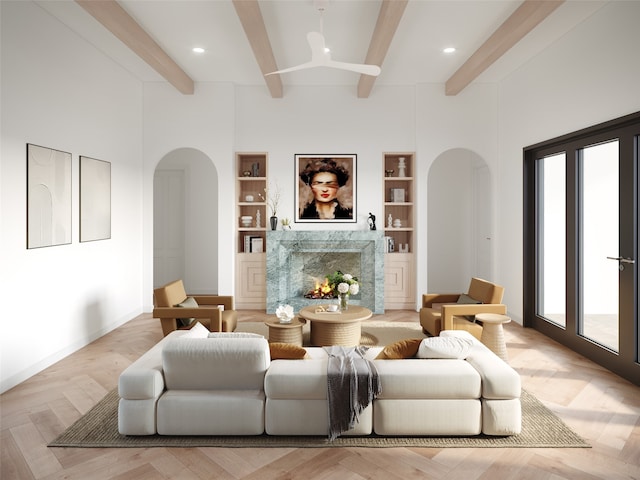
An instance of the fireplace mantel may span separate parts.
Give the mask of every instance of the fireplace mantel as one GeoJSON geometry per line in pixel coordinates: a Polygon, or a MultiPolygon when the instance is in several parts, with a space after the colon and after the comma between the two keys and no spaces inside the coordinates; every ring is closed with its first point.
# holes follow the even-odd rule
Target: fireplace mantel
{"type": "Polygon", "coordinates": [[[373,230],[353,231],[268,231],[266,252],[267,262],[267,313],[274,313],[278,305],[283,304],[293,305],[294,312],[307,305],[333,303],[337,300],[304,299],[304,295],[312,286],[312,277],[319,278],[338,270],[358,276],[360,285],[360,293],[351,299],[351,303],[367,307],[375,313],[384,313],[384,245],[382,231],[373,230]]]}

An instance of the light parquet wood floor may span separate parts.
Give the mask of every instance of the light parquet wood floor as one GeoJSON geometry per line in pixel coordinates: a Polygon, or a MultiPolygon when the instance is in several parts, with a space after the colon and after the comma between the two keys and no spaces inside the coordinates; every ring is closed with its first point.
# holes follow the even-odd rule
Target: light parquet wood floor
{"type": "MultiPolygon", "coordinates": [[[[303,479],[308,480],[359,479],[502,479],[640,479],[640,389],[536,332],[511,323],[505,327],[510,364],[521,374],[524,388],[535,395],[592,445],[591,449],[434,449],[408,448],[376,449],[352,448],[302,449],[204,448],[102,449],[47,448],[47,444],[56,437],[116,386],[119,373],[162,337],[159,321],[143,314],[0,396],[1,418],[1,479],[136,479],[303,479]]],[[[385,320],[418,321],[418,313],[410,311],[389,311],[384,316],[385,320]]],[[[241,321],[263,321],[265,314],[253,311],[240,311],[241,321]]]]}

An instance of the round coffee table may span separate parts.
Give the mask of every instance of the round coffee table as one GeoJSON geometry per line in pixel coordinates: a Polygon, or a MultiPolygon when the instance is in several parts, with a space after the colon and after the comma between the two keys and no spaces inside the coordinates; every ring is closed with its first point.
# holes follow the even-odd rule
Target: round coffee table
{"type": "Polygon", "coordinates": [[[371,310],[360,306],[349,306],[348,310],[343,312],[333,312],[319,311],[320,306],[311,306],[303,307],[298,314],[302,318],[310,321],[310,337],[311,345],[316,346],[329,346],[333,345],[346,346],[358,346],[361,335],[361,321],[368,319],[372,316],[371,310]]]}
{"type": "Polygon", "coordinates": [[[505,315],[492,313],[480,313],[475,316],[478,321],[482,322],[483,326],[481,341],[485,345],[504,361],[508,361],[508,357],[507,352],[502,324],[510,322],[511,318],[505,315]]]}
{"type": "Polygon", "coordinates": [[[269,331],[268,338],[269,343],[287,343],[299,346],[303,346],[303,326],[306,322],[306,320],[296,317],[289,323],[281,323],[277,320],[263,322],[268,326],[269,331]]]}

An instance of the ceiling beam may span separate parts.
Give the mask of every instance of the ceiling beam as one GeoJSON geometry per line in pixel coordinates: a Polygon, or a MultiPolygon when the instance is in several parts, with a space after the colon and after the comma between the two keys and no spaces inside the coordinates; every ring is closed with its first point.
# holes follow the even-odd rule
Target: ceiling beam
{"type": "MultiPolygon", "coordinates": [[[[380,9],[379,14],[366,57],[364,63],[382,66],[384,60],[406,7],[408,0],[383,0],[380,9]]],[[[361,75],[357,87],[357,98],[368,98],[373,87],[376,77],[369,75],[361,75]]]]}
{"type": "Polygon", "coordinates": [[[475,52],[445,83],[445,95],[452,96],[458,94],[484,71],[524,37],[561,5],[566,0],[525,0],[516,10],[475,52]]]}
{"type": "Polygon", "coordinates": [[[255,57],[270,92],[272,98],[282,98],[283,94],[283,86],[280,74],[276,74],[265,76],[268,73],[277,71],[278,69],[259,5],[257,0],[233,0],[233,4],[242,25],[255,57]]]}
{"type": "Polygon", "coordinates": [[[194,82],[164,51],[151,37],[120,5],[116,0],[76,0],[76,3],[84,9],[162,76],[181,93],[190,95],[194,93],[194,82]]]}

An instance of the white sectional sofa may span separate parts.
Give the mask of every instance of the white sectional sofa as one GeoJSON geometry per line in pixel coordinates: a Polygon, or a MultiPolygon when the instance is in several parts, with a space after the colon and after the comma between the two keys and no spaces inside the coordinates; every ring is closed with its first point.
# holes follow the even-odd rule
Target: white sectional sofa
{"type": "MultiPolygon", "coordinates": [[[[262,338],[242,338],[242,334],[223,334],[203,333],[207,338],[197,338],[197,332],[176,331],[171,333],[123,372],[119,380],[119,432],[126,435],[260,435],[328,435],[327,354],[321,347],[307,347],[307,358],[294,360],[271,359],[267,341],[262,338]]],[[[372,360],[379,374],[382,392],[362,413],[356,426],[344,435],[422,436],[437,435],[476,435],[481,434],[502,436],[518,434],[521,428],[520,392],[521,388],[519,375],[513,369],[465,331],[443,331],[441,337],[461,337],[470,339],[471,347],[465,359],[417,359],[386,360],[376,359],[383,347],[374,347],[367,351],[366,358],[372,360]]]]}

